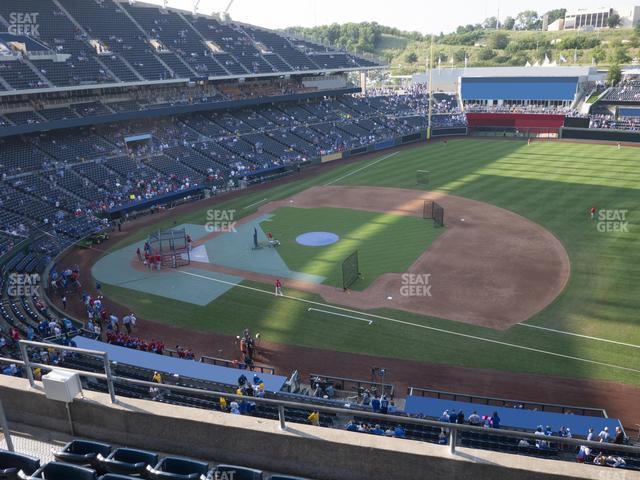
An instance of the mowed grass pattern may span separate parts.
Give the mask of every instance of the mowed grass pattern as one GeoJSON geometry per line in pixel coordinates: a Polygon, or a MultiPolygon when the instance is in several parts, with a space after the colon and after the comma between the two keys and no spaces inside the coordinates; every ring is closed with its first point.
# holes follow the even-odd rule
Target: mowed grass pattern
{"type": "MultiPolygon", "coordinates": [[[[515,141],[461,139],[444,144],[437,143],[402,152],[375,164],[370,160],[344,166],[300,182],[281,186],[224,204],[219,208],[237,208],[245,214],[256,210],[242,208],[266,197],[272,200],[286,198],[313,185],[320,185],[368,165],[373,165],[338,181],[337,185],[360,185],[416,188],[416,169],[426,169],[432,172],[428,188],[487,202],[520,214],[546,227],[562,241],[571,259],[571,276],[567,287],[554,303],[526,323],[640,346],[640,233],[638,228],[640,201],[640,149],[586,144],[534,142],[531,146],[515,141]],[[600,233],[588,216],[591,206],[601,209],[628,209],[629,232],[600,233]]],[[[104,290],[116,299],[135,308],[142,316],[164,322],[235,335],[245,326],[259,332],[270,341],[336,350],[467,366],[588,378],[607,379],[640,385],[640,373],[616,367],[640,370],[640,349],[519,326],[500,332],[444,320],[390,310],[374,312],[411,324],[380,320],[370,327],[365,324],[307,311],[308,304],[235,288],[208,306],[198,307],[109,286],[104,290]],[[456,332],[478,338],[461,337],[447,332],[456,332]],[[447,331],[427,330],[425,326],[447,331]]],[[[186,216],[184,222],[205,223],[205,210],[186,216]]],[[[287,290],[288,294],[320,301],[317,297],[287,290]]],[[[270,285],[245,284],[270,291],[270,285]]],[[[143,239],[147,232],[137,234],[143,239]]]]}
{"type": "Polygon", "coordinates": [[[288,207],[282,207],[273,212],[273,217],[261,224],[263,231],[271,231],[281,243],[278,253],[291,270],[326,277],[324,284],[342,288],[343,284],[341,265],[344,259],[357,250],[360,270],[362,277],[351,286],[351,290],[365,290],[376,278],[385,273],[401,273],[407,271],[411,264],[423,253],[442,230],[433,227],[433,222],[417,217],[404,216],[346,209],[328,208],[307,209],[288,207]],[[320,247],[299,245],[295,240],[298,235],[313,231],[325,231],[337,234],[341,238],[336,244],[320,247]]]}

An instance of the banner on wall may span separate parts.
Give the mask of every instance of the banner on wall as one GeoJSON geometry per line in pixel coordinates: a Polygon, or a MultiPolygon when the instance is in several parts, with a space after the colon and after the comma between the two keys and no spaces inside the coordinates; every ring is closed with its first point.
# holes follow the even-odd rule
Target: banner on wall
{"type": "Polygon", "coordinates": [[[331,154],[325,155],[321,157],[321,163],[325,163],[337,160],[342,159],[344,153],[340,152],[339,152],[331,154]]]}

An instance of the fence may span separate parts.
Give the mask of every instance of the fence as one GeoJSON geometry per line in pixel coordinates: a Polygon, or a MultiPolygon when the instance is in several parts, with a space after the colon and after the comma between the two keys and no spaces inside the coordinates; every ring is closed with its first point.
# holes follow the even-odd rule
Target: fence
{"type": "Polygon", "coordinates": [[[606,411],[602,409],[587,407],[572,406],[517,400],[505,399],[472,394],[468,394],[416,387],[409,387],[407,390],[408,395],[414,396],[431,397],[441,399],[504,407],[511,407],[522,406],[522,408],[527,409],[558,413],[570,413],[608,418],[606,411]]]}
{"type": "MultiPolygon", "coordinates": [[[[231,368],[237,368],[243,370],[249,370],[255,372],[265,373],[275,375],[275,368],[268,366],[263,366],[251,365],[249,368],[245,363],[239,362],[235,362],[231,360],[208,356],[204,355],[200,357],[200,362],[209,364],[231,368]]],[[[173,357],[173,350],[167,352],[173,357]]]]}
{"type": "Polygon", "coordinates": [[[358,251],[356,250],[345,259],[342,264],[343,290],[347,291],[360,276],[358,257],[358,251]]]}
{"type": "MultiPolygon", "coordinates": [[[[148,388],[157,388],[160,384],[163,389],[195,395],[206,396],[216,399],[222,397],[228,400],[247,400],[245,396],[222,392],[175,385],[165,384],[112,375],[107,353],[103,352],[30,341],[20,340],[20,350],[23,356],[23,361],[0,356],[0,363],[10,363],[23,366],[26,371],[31,388],[37,388],[31,368],[39,368],[46,370],[56,369],[71,372],[83,377],[106,381],[112,404],[117,402],[114,385],[115,382],[141,386],[148,388]],[[105,373],[89,372],[31,362],[26,353],[26,346],[55,349],[103,357],[105,373]]],[[[280,428],[286,431],[285,409],[309,410],[349,418],[357,417],[369,420],[373,423],[390,424],[396,425],[400,423],[407,425],[438,428],[448,432],[449,452],[455,453],[460,433],[479,434],[487,434],[486,428],[397,415],[385,414],[341,408],[323,405],[256,397],[251,397],[251,401],[257,404],[277,406],[280,428]]],[[[596,442],[564,437],[546,437],[545,440],[563,447],[589,446],[597,451],[607,450],[640,456],[640,447],[596,442]]],[[[501,429],[490,431],[493,435],[520,440],[524,439],[534,442],[541,438],[532,433],[510,430],[501,429]]]]}
{"type": "Polygon", "coordinates": [[[432,219],[433,221],[434,227],[444,227],[444,208],[437,203],[433,201],[425,201],[423,208],[423,219],[432,219]]]}

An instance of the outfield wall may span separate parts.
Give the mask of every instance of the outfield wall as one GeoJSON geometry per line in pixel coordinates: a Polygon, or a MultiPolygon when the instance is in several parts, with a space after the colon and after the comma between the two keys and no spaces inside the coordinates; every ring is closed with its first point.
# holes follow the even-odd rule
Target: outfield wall
{"type": "Polygon", "coordinates": [[[561,128],[560,138],[567,139],[589,140],[596,141],[625,142],[640,143],[640,132],[636,132],[623,130],[601,129],[575,128],[561,128]]]}
{"type": "Polygon", "coordinates": [[[541,128],[554,129],[560,128],[564,125],[565,115],[543,114],[498,113],[478,113],[470,112],[466,114],[468,122],[469,128],[473,129],[481,127],[504,127],[524,130],[541,128]]]}
{"type": "MultiPolygon", "coordinates": [[[[86,390],[83,397],[68,406],[76,437],[89,438],[131,447],[165,452],[219,462],[236,464],[323,480],[347,480],[374,479],[412,480],[418,478],[436,478],[440,480],[533,480],[598,479],[611,469],[458,447],[455,455],[445,446],[291,423],[285,432],[279,429],[279,422],[275,421],[127,398],[111,405],[108,395],[86,390]]],[[[27,380],[13,377],[1,377],[0,394],[9,421],[59,432],[71,433],[65,404],[47,399],[41,388],[31,390],[27,380]]],[[[625,480],[640,480],[640,472],[623,471],[625,480]]]]}

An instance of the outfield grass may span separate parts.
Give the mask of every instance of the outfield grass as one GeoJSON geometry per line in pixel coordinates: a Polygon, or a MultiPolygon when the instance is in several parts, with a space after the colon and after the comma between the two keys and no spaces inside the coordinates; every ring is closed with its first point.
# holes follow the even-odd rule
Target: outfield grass
{"type": "Polygon", "coordinates": [[[344,259],[357,250],[361,277],[351,286],[351,290],[364,290],[379,276],[386,273],[401,273],[407,271],[411,264],[423,253],[443,229],[433,228],[432,222],[421,218],[346,209],[330,208],[305,209],[288,207],[282,207],[272,213],[273,217],[261,224],[263,231],[271,231],[281,243],[278,253],[291,270],[326,277],[324,284],[343,287],[341,264],[344,259]],[[325,231],[337,234],[341,238],[337,243],[322,247],[313,247],[301,245],[296,242],[296,236],[309,231],[325,231]]]}
{"type": "MultiPolygon", "coordinates": [[[[514,141],[464,139],[443,144],[438,143],[406,151],[374,164],[372,160],[345,166],[310,179],[277,187],[225,203],[221,208],[241,208],[266,197],[270,200],[286,198],[313,185],[320,185],[367,165],[373,165],[339,181],[337,185],[360,185],[416,188],[415,173],[419,168],[432,171],[429,188],[494,204],[522,215],[544,226],[556,235],[568,251],[571,262],[571,277],[563,293],[547,308],[529,320],[528,324],[640,346],[640,232],[638,228],[640,199],[640,149],[602,145],[534,142],[531,146],[514,141]],[[593,205],[602,210],[628,209],[629,232],[599,232],[587,213],[593,205]]],[[[640,348],[632,347],[519,326],[501,332],[454,322],[397,311],[379,311],[374,313],[407,323],[378,319],[373,326],[307,311],[308,305],[294,299],[276,299],[270,295],[234,288],[208,306],[200,307],[150,296],[120,288],[104,286],[104,291],[116,300],[131,306],[144,317],[197,329],[237,335],[241,324],[262,333],[263,338],[272,341],[327,349],[458,365],[611,380],[640,385],[640,373],[619,368],[640,369],[640,348]],[[472,337],[460,337],[454,333],[463,333],[472,337]]],[[[204,209],[179,220],[204,224],[204,209]]],[[[320,299],[300,292],[286,292],[312,301],[320,299]]],[[[271,290],[269,286],[245,282],[249,286],[271,290]]],[[[140,231],[137,237],[142,238],[149,232],[140,231]]],[[[256,210],[241,210],[245,215],[256,210]]]]}

